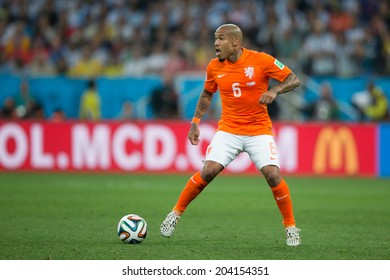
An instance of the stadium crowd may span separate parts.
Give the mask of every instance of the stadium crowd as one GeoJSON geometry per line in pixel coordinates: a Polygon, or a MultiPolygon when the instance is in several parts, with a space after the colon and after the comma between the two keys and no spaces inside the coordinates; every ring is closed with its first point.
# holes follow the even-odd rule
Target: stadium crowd
{"type": "Polygon", "coordinates": [[[0,0],[0,74],[9,74],[27,77],[61,75],[76,77],[95,78],[99,76],[141,76],[147,74],[172,74],[187,70],[204,70],[210,59],[215,56],[213,46],[215,28],[227,22],[238,24],[242,28],[246,38],[244,46],[269,53],[295,70],[313,76],[330,76],[347,77],[363,75],[390,76],[390,3],[386,0],[249,0],[245,1],[235,0],[103,0],[99,1],[87,0],[0,0]]]}
{"type": "Polygon", "coordinates": [[[310,75],[326,75],[349,76],[367,74],[390,75],[390,3],[385,0],[274,0],[221,1],[195,0],[104,0],[100,1],[84,0],[63,1],[59,0],[0,0],[0,72],[35,76],[61,74],[76,76],[121,75],[141,75],[151,73],[159,73],[164,70],[171,72],[185,70],[202,69],[214,55],[212,45],[215,28],[223,23],[230,22],[238,24],[247,36],[246,46],[265,51],[277,57],[298,71],[302,71],[310,75]]]}

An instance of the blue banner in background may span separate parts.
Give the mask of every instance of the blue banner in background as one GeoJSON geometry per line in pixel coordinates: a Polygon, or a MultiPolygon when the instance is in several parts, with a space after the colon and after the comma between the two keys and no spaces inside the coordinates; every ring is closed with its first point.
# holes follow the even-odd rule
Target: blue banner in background
{"type": "Polygon", "coordinates": [[[378,148],[379,156],[378,154],[379,168],[379,176],[382,177],[390,177],[390,124],[388,123],[384,124],[380,124],[379,127],[379,139],[378,148]]]}
{"type": "MultiPolygon", "coordinates": [[[[100,78],[96,79],[97,87],[101,100],[101,110],[103,119],[118,119],[124,102],[129,101],[133,103],[135,112],[138,118],[145,119],[149,119],[153,117],[152,111],[148,103],[153,90],[161,85],[161,79],[157,76],[148,76],[140,78],[136,77],[114,78],[100,78]]],[[[27,79],[30,90],[30,95],[40,103],[43,107],[46,117],[49,118],[55,110],[60,109],[64,111],[66,117],[72,119],[79,119],[80,98],[82,94],[87,87],[88,83],[88,79],[75,79],[63,76],[56,76],[54,77],[39,77],[27,79]]],[[[4,101],[7,97],[11,97],[16,98],[20,92],[21,78],[9,75],[0,75],[0,108],[2,108],[4,101]]]]}
{"type": "MultiPolygon", "coordinates": [[[[125,101],[131,101],[136,118],[141,119],[153,119],[153,113],[149,103],[150,98],[154,90],[163,84],[161,77],[157,75],[149,75],[151,76],[137,77],[110,78],[100,77],[96,79],[97,87],[101,100],[101,111],[103,119],[117,119],[125,101]]],[[[57,109],[62,109],[67,117],[73,119],[79,118],[80,97],[87,86],[88,80],[84,79],[74,79],[67,77],[56,76],[54,77],[41,77],[28,79],[32,96],[44,107],[45,117],[50,117],[53,111],[57,109]]],[[[204,75],[179,75],[175,80],[175,87],[178,94],[179,110],[182,118],[188,120],[192,118],[198,99],[202,91],[204,82],[204,75]]],[[[327,78],[311,78],[314,83],[318,85],[325,81],[331,84],[337,101],[350,104],[352,95],[356,92],[365,90],[370,79],[366,77],[359,77],[344,79],[331,77],[327,78]]],[[[16,97],[19,93],[21,79],[15,76],[7,75],[0,75],[0,109],[6,97],[16,97]]],[[[216,120],[220,113],[220,97],[217,91],[214,97],[208,114],[203,118],[216,120]]],[[[304,89],[303,98],[309,103],[318,98],[318,87],[309,87],[304,89]]],[[[378,78],[374,82],[382,88],[390,101],[390,78],[378,78]]],[[[341,115],[341,121],[353,121],[348,115],[341,115]]]]}

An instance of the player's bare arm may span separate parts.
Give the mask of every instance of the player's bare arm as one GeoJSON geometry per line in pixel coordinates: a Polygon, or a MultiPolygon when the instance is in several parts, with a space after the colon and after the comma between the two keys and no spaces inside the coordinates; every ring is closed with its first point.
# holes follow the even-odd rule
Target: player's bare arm
{"type": "Polygon", "coordinates": [[[284,79],[284,81],[273,87],[266,92],[263,93],[259,100],[260,105],[261,104],[270,104],[274,101],[278,94],[280,94],[291,91],[292,90],[299,86],[300,84],[299,78],[292,72],[284,79]]]}
{"type": "MultiPolygon", "coordinates": [[[[194,117],[201,119],[208,109],[211,103],[213,94],[205,89],[204,88],[198,100],[195,112],[194,117]]],[[[199,143],[199,138],[200,132],[198,126],[198,124],[192,121],[190,130],[188,134],[188,137],[192,145],[198,145],[199,143]]]]}

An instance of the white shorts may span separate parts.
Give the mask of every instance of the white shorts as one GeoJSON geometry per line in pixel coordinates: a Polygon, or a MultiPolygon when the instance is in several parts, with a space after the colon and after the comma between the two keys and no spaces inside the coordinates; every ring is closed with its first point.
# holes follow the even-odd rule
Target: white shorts
{"type": "Polygon", "coordinates": [[[278,155],[273,136],[269,135],[249,136],[244,136],[236,135],[222,131],[217,131],[207,149],[205,161],[212,161],[217,162],[226,167],[242,152],[247,152],[252,161],[260,171],[263,166],[272,165],[279,167],[278,155]]]}

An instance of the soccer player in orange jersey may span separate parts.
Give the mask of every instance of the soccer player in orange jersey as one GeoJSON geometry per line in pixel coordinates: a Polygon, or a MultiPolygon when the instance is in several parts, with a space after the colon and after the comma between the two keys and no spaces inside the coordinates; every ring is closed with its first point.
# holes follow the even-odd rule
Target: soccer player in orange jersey
{"type": "Polygon", "coordinates": [[[173,209],[162,223],[160,227],[161,234],[166,237],[170,237],[173,233],[180,218],[187,207],[218,174],[242,152],[248,153],[251,159],[264,176],[273,193],[274,198],[282,216],[287,238],[287,246],[298,246],[301,242],[299,234],[300,230],[296,227],[288,184],[280,175],[277,149],[272,134],[272,124],[267,111],[267,105],[273,102],[278,95],[292,90],[300,84],[298,77],[286,66],[270,55],[263,52],[257,52],[242,47],[243,34],[240,28],[233,24],[224,24],[215,31],[215,40],[216,58],[212,59],[207,68],[207,73],[204,88],[199,98],[188,136],[192,145],[199,145],[200,131],[198,127],[200,120],[209,107],[214,93],[219,89],[222,105],[222,113],[217,130],[207,150],[205,162],[201,171],[196,173],[189,179],[173,209]],[[268,90],[268,83],[270,78],[280,81],[277,85],[268,90]]]}

